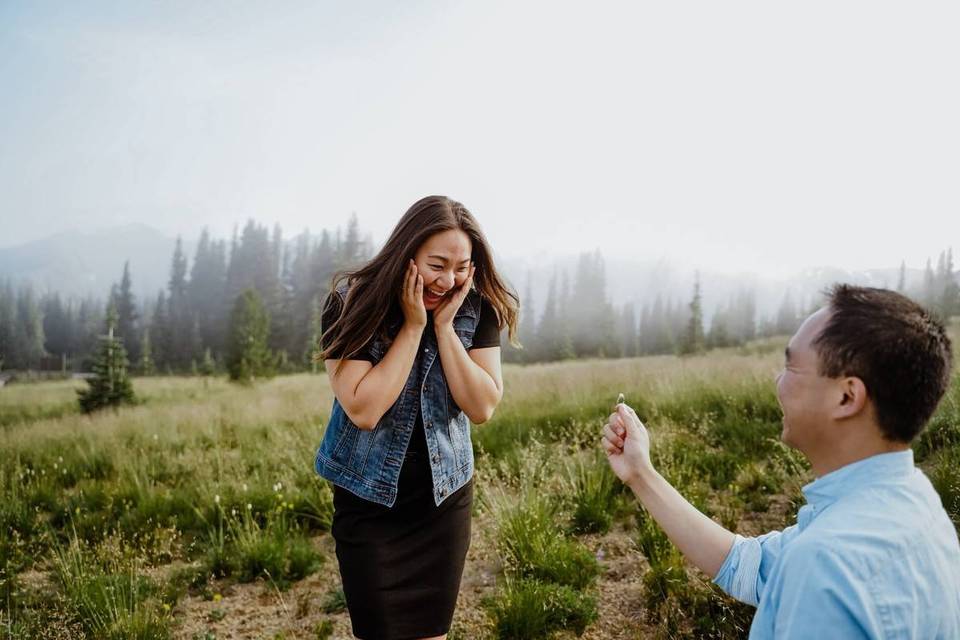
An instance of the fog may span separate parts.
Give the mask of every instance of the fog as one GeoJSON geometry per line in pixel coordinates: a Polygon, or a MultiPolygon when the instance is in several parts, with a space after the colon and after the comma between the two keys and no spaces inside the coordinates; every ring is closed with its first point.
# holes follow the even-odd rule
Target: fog
{"type": "Polygon", "coordinates": [[[87,230],[138,222],[193,240],[204,225],[223,238],[247,218],[282,226],[287,235],[341,224],[353,211],[378,245],[408,205],[428,193],[444,193],[464,202],[479,218],[499,256],[519,266],[517,276],[599,247],[608,262],[666,263],[692,278],[693,271],[782,277],[806,268],[916,268],[960,237],[960,120],[960,85],[955,83],[960,5],[947,2],[843,2],[788,4],[756,2],[708,3],[571,4],[491,2],[455,7],[423,3],[239,5],[232,3],[4,3],[0,8],[0,194],[0,247],[11,247],[68,229],[87,230]]]}

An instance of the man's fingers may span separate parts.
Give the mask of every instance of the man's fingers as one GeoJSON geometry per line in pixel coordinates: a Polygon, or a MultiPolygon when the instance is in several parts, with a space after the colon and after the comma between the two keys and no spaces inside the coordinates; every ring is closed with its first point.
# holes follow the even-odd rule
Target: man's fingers
{"type": "Polygon", "coordinates": [[[613,426],[616,434],[623,438],[626,434],[626,429],[622,417],[616,413],[612,413],[608,418],[607,423],[613,426]]]}
{"type": "Polygon", "coordinates": [[[608,424],[604,426],[603,437],[619,449],[623,449],[624,442],[621,436],[613,425],[608,424]]]}
{"type": "Polygon", "coordinates": [[[629,406],[621,403],[618,407],[618,418],[620,422],[625,428],[628,433],[639,421],[635,413],[633,413],[629,406]]]}
{"type": "Polygon", "coordinates": [[[604,436],[602,439],[602,445],[607,455],[614,455],[620,453],[622,453],[622,449],[615,446],[604,436]]]}

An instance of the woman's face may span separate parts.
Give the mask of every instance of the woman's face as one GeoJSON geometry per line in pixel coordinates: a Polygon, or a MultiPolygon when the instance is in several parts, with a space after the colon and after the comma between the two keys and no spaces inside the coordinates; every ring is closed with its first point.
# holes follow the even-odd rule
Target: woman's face
{"type": "Polygon", "coordinates": [[[414,258],[419,273],[423,278],[424,285],[423,298],[424,305],[427,311],[432,311],[454,290],[462,285],[468,277],[472,252],[472,244],[468,235],[460,229],[454,229],[432,235],[419,247],[414,258]]]}

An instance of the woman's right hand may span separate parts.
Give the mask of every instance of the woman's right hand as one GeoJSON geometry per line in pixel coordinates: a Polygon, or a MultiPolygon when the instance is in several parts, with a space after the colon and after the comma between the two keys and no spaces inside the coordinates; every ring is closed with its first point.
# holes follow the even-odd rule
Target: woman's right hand
{"type": "Polygon", "coordinates": [[[411,258],[404,278],[404,282],[400,296],[400,301],[406,324],[419,328],[425,327],[427,323],[427,313],[423,301],[423,278],[418,272],[415,262],[411,258]]]}

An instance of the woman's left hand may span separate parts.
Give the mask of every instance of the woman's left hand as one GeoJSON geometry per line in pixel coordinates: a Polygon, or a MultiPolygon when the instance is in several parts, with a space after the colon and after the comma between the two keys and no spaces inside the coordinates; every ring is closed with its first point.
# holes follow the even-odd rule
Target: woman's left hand
{"type": "Polygon", "coordinates": [[[475,265],[471,263],[467,278],[461,287],[451,293],[434,309],[433,314],[434,325],[438,328],[447,325],[451,325],[456,314],[472,287],[475,270],[475,265]]]}

